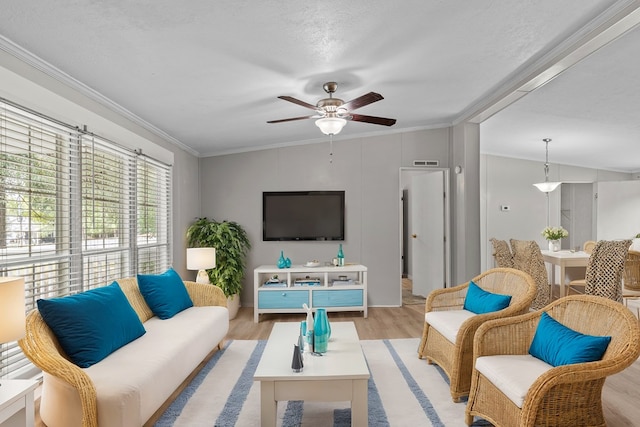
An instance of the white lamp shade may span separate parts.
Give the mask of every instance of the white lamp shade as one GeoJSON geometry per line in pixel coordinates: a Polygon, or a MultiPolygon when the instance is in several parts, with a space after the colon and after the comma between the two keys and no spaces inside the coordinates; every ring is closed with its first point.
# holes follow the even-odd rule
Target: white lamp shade
{"type": "Polygon", "coordinates": [[[204,270],[214,268],[216,265],[216,259],[215,248],[187,248],[187,269],[192,270],[204,270]]]}
{"type": "Polygon", "coordinates": [[[4,343],[19,340],[25,336],[25,302],[24,279],[13,277],[0,277],[0,343],[4,343]]]}
{"type": "Polygon", "coordinates": [[[562,182],[549,182],[547,181],[545,182],[533,184],[535,186],[541,191],[546,193],[554,191],[561,183],[562,182]]]}
{"type": "Polygon", "coordinates": [[[334,135],[339,133],[346,124],[346,120],[341,118],[335,117],[325,117],[315,121],[316,126],[318,126],[323,133],[327,135],[334,135]]]}

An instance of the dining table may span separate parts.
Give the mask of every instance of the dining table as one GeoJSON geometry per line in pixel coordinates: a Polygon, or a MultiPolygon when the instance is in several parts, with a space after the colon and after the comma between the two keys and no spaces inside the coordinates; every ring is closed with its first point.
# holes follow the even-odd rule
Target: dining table
{"type": "Polygon", "coordinates": [[[566,280],[565,269],[568,267],[587,267],[590,254],[583,251],[579,251],[563,250],[557,251],[541,250],[544,261],[551,265],[550,274],[551,278],[549,283],[553,285],[549,287],[550,291],[550,299],[553,299],[553,286],[556,282],[556,267],[559,267],[559,297],[562,297],[566,295],[565,288],[566,280]]]}

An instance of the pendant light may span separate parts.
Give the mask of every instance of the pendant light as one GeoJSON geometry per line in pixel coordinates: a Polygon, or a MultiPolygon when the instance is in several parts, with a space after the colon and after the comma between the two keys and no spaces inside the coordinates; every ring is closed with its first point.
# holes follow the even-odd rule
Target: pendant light
{"type": "Polygon", "coordinates": [[[545,181],[541,183],[532,184],[535,186],[542,192],[547,193],[554,191],[562,182],[549,182],[548,176],[549,172],[548,148],[548,145],[551,140],[550,138],[544,138],[543,140],[546,145],[546,159],[544,168],[545,174],[545,181]]]}

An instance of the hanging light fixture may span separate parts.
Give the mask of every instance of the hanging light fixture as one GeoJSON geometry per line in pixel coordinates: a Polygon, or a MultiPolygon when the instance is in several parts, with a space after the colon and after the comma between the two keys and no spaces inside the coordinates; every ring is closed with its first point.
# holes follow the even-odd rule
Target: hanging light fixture
{"type": "Polygon", "coordinates": [[[325,117],[319,119],[315,121],[316,126],[326,135],[335,135],[339,133],[346,124],[347,121],[345,119],[337,117],[325,117]]]}
{"type": "Polygon", "coordinates": [[[548,176],[549,172],[548,148],[548,145],[551,140],[550,138],[544,138],[543,140],[546,145],[546,158],[544,170],[545,170],[545,181],[541,183],[532,184],[535,186],[542,192],[547,193],[554,191],[562,182],[549,182],[548,176]]]}

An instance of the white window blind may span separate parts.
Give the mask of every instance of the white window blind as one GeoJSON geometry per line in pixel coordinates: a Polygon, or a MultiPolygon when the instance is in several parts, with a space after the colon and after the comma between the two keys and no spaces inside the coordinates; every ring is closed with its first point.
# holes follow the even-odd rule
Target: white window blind
{"type": "MultiPolygon", "coordinates": [[[[149,272],[162,272],[171,265],[171,167],[122,148],[113,142],[81,132],[72,127],[0,100],[0,276],[22,276],[25,280],[26,312],[36,308],[36,299],[63,296],[106,285],[118,278],[149,272]]],[[[0,377],[17,377],[30,366],[17,343],[0,343],[0,377]]]]}
{"type": "Polygon", "coordinates": [[[146,274],[161,273],[170,263],[171,221],[171,212],[169,208],[171,200],[171,168],[144,156],[139,156],[136,163],[136,171],[137,181],[136,185],[137,203],[137,255],[136,259],[138,272],[146,274]]]}

